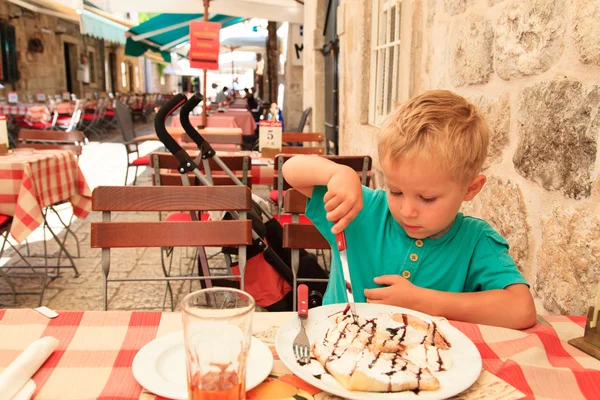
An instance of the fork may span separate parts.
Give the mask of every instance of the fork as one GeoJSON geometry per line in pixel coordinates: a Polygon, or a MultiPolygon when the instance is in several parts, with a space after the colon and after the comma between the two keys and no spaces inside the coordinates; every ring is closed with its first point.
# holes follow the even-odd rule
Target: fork
{"type": "Polygon", "coordinates": [[[306,334],[305,325],[308,315],[308,287],[304,284],[298,285],[298,315],[301,326],[300,331],[293,341],[293,349],[296,360],[302,365],[307,365],[310,361],[310,344],[306,334]]]}

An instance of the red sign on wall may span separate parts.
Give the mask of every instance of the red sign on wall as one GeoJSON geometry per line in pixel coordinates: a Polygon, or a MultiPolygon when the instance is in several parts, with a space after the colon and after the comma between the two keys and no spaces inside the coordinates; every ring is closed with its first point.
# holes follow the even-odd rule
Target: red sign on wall
{"type": "Polygon", "coordinates": [[[190,67],[211,70],[219,70],[219,65],[218,60],[220,48],[220,34],[221,24],[213,22],[190,22],[190,48],[188,56],[190,63],[190,67]]]}

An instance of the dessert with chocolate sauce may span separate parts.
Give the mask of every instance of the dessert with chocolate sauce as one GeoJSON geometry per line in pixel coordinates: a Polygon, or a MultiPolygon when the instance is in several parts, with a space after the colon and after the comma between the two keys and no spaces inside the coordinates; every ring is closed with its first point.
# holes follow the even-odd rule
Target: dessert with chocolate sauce
{"type": "Polygon", "coordinates": [[[431,373],[450,369],[453,363],[445,352],[452,347],[435,322],[428,322],[408,314],[381,313],[376,318],[368,319],[359,318],[357,323],[348,312],[344,311],[330,316],[335,322],[328,330],[323,340],[314,343],[311,350],[313,354],[326,371],[330,374],[347,390],[379,392],[397,392],[409,390],[417,392],[421,390],[436,390],[440,387],[439,380],[431,373]]]}

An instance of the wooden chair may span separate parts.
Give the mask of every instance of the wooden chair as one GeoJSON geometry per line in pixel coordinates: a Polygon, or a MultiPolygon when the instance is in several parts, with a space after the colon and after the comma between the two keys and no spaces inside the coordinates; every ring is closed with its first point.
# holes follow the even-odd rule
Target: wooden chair
{"type": "Polygon", "coordinates": [[[85,136],[83,132],[79,131],[63,131],[41,130],[21,129],[18,133],[18,147],[32,148],[42,150],[48,150],[52,149],[61,150],[68,150],[78,157],[82,154],[82,149],[85,142],[85,136]]]}
{"type": "Polygon", "coordinates": [[[92,210],[102,212],[102,222],[91,222],[91,248],[102,248],[102,264],[104,300],[104,310],[108,309],[108,298],[107,287],[109,282],[196,280],[212,279],[215,277],[178,276],[172,277],[163,269],[164,277],[122,278],[110,278],[110,248],[213,246],[239,246],[239,263],[240,275],[219,276],[218,278],[239,279],[242,291],[244,287],[244,276],[246,264],[246,245],[252,244],[252,230],[251,221],[246,219],[247,211],[251,209],[251,191],[246,187],[238,186],[192,187],[98,187],[92,193],[92,210]],[[111,222],[112,212],[130,212],[134,215],[139,212],[176,211],[185,211],[192,212],[199,209],[214,211],[234,210],[238,212],[239,220],[228,221],[154,222],[111,222]]]}
{"type": "Polygon", "coordinates": [[[298,278],[299,260],[300,249],[306,249],[323,250],[330,249],[330,245],[317,229],[314,225],[300,223],[300,217],[304,215],[306,205],[307,197],[301,193],[294,189],[288,189],[285,195],[284,211],[292,216],[291,222],[283,224],[283,248],[291,248],[291,265],[293,276],[293,286],[294,298],[293,296],[294,312],[296,309],[296,288],[298,283],[309,282],[322,282],[327,283],[329,279],[305,278],[298,278]]]}
{"type": "MultiPolygon", "coordinates": [[[[283,198],[286,190],[290,188],[290,185],[284,179],[280,179],[280,172],[285,162],[294,156],[290,154],[280,154],[275,156],[274,160],[273,189],[270,193],[270,200],[277,204],[278,213],[281,212],[283,205],[283,198]]],[[[372,160],[370,156],[363,155],[351,156],[339,156],[329,155],[323,157],[340,164],[348,166],[353,169],[359,174],[363,185],[368,185],[370,178],[370,172],[372,164],[372,160]]],[[[289,148],[285,148],[286,152],[289,148]]]]}
{"type": "MultiPolygon", "coordinates": [[[[150,165],[152,169],[153,177],[153,184],[156,186],[178,186],[182,185],[182,179],[181,174],[177,171],[179,166],[179,162],[172,154],[163,152],[154,152],[150,154],[150,165]]],[[[242,183],[252,189],[251,159],[249,155],[224,155],[219,157],[222,162],[229,168],[242,183]]],[[[224,185],[234,185],[234,183],[214,160],[210,159],[209,164],[213,181],[213,185],[219,186],[224,185]]],[[[201,183],[193,174],[189,173],[188,176],[192,185],[200,185],[201,183]]],[[[201,172],[206,173],[204,163],[199,163],[198,168],[201,172]]],[[[198,153],[191,152],[187,153],[194,158],[198,153]]]]}
{"type": "MultiPolygon", "coordinates": [[[[171,153],[155,152],[150,154],[150,165],[152,169],[153,186],[183,186],[182,175],[178,172],[179,162],[171,153]]],[[[251,157],[242,155],[226,155],[219,158],[235,175],[239,180],[251,189],[252,185],[252,176],[248,173],[251,166],[251,157]]],[[[212,176],[213,185],[217,186],[230,185],[236,185],[214,160],[210,158],[209,163],[212,176]]],[[[208,260],[214,256],[207,257],[204,248],[198,248],[193,258],[198,260],[198,264],[204,274],[208,275],[208,260]]],[[[168,271],[171,270],[173,259],[173,247],[161,249],[161,266],[168,271]],[[168,267],[165,261],[165,256],[168,260],[168,267]]],[[[192,221],[192,214],[188,212],[175,212],[168,215],[164,221],[192,221]]],[[[197,186],[202,185],[201,181],[192,173],[188,173],[187,178],[190,186],[197,186]]],[[[209,220],[209,214],[201,211],[195,217],[204,220],[209,220]]],[[[167,292],[172,296],[172,289],[167,281],[165,296],[167,292]]],[[[198,165],[199,170],[206,174],[204,162],[198,165]]],[[[230,259],[226,259],[227,266],[231,265],[230,259]]],[[[197,153],[188,153],[193,157],[197,156],[197,153]]],[[[159,220],[162,220],[162,213],[159,211],[159,220]]],[[[195,268],[195,262],[191,269],[195,268]]]]}

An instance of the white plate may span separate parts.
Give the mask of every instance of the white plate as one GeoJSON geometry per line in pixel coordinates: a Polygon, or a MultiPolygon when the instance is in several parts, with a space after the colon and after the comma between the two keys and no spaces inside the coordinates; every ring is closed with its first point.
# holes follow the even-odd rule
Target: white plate
{"type": "MultiPolygon", "coordinates": [[[[183,340],[183,331],[179,330],[160,337],[146,344],[135,356],[132,366],[133,374],[138,383],[147,390],[157,395],[178,400],[188,399],[188,390],[187,386],[185,353],[183,340]]],[[[273,357],[269,348],[259,340],[252,337],[249,354],[247,361],[246,390],[250,390],[262,382],[271,372],[273,365],[273,357]]]]}
{"type": "MultiPolygon", "coordinates": [[[[275,342],[277,353],[284,364],[296,375],[308,383],[322,390],[341,397],[353,400],[396,400],[407,399],[430,400],[444,399],[455,395],[469,388],[479,377],[482,367],[482,362],[480,354],[473,342],[461,332],[445,321],[436,322],[451,344],[451,348],[447,353],[452,360],[453,366],[449,371],[437,372],[432,372],[440,382],[440,389],[433,391],[421,391],[418,395],[411,391],[392,393],[385,393],[350,391],[343,388],[330,374],[322,375],[319,380],[311,373],[309,365],[301,366],[296,362],[293,352],[292,343],[300,328],[298,317],[294,316],[287,321],[278,332],[275,342]]],[[[346,308],[346,304],[334,304],[310,309],[306,325],[307,335],[311,343],[324,337],[327,330],[334,322],[327,317],[346,308]]],[[[413,315],[427,321],[431,321],[432,317],[422,313],[398,307],[366,303],[356,303],[357,311],[360,316],[367,319],[375,317],[382,312],[399,312],[413,315]]]]}

